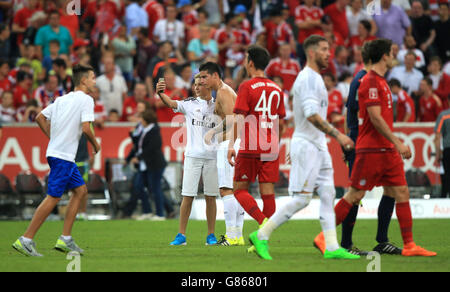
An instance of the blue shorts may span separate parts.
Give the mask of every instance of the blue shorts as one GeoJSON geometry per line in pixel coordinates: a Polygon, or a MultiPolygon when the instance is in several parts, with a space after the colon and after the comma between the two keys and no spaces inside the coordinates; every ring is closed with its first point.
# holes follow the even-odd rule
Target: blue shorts
{"type": "Polygon", "coordinates": [[[52,157],[47,157],[47,160],[50,167],[50,173],[48,179],[48,183],[47,194],[53,197],[59,198],[67,191],[81,186],[85,184],[85,183],[76,164],[73,162],[68,161],[52,157]]]}

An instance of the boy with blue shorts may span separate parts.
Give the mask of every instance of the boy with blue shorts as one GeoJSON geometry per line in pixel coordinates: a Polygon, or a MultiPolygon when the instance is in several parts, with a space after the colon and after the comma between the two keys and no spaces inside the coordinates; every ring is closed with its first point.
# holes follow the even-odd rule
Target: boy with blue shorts
{"type": "Polygon", "coordinates": [[[62,235],[58,239],[54,249],[64,252],[74,251],[82,254],[83,250],[77,246],[70,234],[81,202],[87,194],[87,187],[74,161],[81,135],[84,134],[92,145],[96,155],[101,149],[95,137],[90,124],[94,121],[94,102],[92,97],[88,95],[94,91],[96,83],[94,70],[90,67],[78,65],[73,67],[73,80],[75,87],[75,91],[58,98],[37,116],[36,121],[41,129],[50,139],[46,155],[50,170],[47,195],[38,207],[25,233],[13,243],[13,248],[23,254],[29,256],[43,256],[36,251],[36,245],[33,239],[39,229],[60,200],[63,193],[70,190],[72,194],[67,208],[62,235]]]}

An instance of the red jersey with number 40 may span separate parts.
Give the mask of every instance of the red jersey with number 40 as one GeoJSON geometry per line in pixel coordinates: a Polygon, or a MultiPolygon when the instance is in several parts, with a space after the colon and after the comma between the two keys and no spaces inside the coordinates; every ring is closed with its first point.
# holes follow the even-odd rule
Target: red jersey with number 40
{"type": "Polygon", "coordinates": [[[359,133],[356,145],[356,152],[383,152],[387,150],[392,150],[394,147],[392,143],[376,130],[371,121],[367,109],[372,106],[381,106],[381,115],[391,130],[393,132],[393,107],[392,94],[385,79],[372,70],[362,78],[361,84],[358,90],[359,116],[359,133]]]}
{"type": "Polygon", "coordinates": [[[241,136],[241,143],[239,153],[246,154],[257,155],[270,153],[278,155],[279,149],[279,121],[284,118],[286,114],[284,105],[283,92],[279,86],[269,79],[261,77],[257,77],[240,84],[234,109],[234,113],[244,115],[245,117],[245,127],[241,136]]]}

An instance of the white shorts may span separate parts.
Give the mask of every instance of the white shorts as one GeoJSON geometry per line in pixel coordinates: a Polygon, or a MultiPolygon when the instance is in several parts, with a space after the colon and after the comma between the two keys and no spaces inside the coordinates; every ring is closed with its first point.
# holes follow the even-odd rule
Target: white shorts
{"type": "MultiPolygon", "coordinates": [[[[220,143],[218,147],[217,154],[217,162],[218,180],[218,184],[219,188],[224,188],[233,189],[234,167],[229,164],[228,159],[228,152],[229,140],[220,143]]],[[[239,149],[240,143],[240,139],[236,139],[234,147],[237,155],[239,149]]]]}
{"type": "Polygon", "coordinates": [[[182,189],[182,196],[186,196],[193,197],[197,196],[200,178],[202,175],[203,179],[203,185],[204,195],[211,196],[219,196],[218,180],[217,167],[215,159],[206,159],[189,157],[185,157],[184,164],[183,178],[182,189]]]}
{"type": "Polygon", "coordinates": [[[320,186],[334,186],[334,174],[331,157],[328,151],[320,151],[315,145],[310,142],[300,138],[292,138],[290,147],[291,167],[289,179],[289,193],[292,194],[295,192],[306,192],[311,193],[320,186]]]}

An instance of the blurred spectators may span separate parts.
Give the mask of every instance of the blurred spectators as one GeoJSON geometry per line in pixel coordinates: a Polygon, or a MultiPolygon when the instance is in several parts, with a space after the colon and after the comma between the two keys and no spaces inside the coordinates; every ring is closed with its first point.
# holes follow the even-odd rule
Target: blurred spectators
{"type": "Polygon", "coordinates": [[[448,37],[448,33],[450,29],[449,3],[444,1],[439,3],[439,19],[434,23],[436,32],[435,44],[438,55],[445,64],[450,59],[450,38],[448,37]]]}
{"type": "Polygon", "coordinates": [[[421,95],[419,103],[420,104],[419,111],[419,122],[435,122],[439,114],[442,110],[442,103],[438,96],[433,93],[432,86],[432,80],[426,76],[420,83],[420,95],[421,95]]]}
{"type": "Polygon", "coordinates": [[[177,9],[175,5],[167,5],[166,8],[166,18],[158,20],[154,27],[153,36],[156,42],[169,41],[173,44],[176,50],[180,50],[184,45],[185,30],[183,22],[177,19],[177,9]]]}
{"type": "Polygon", "coordinates": [[[349,29],[350,38],[359,35],[359,26],[361,23],[361,21],[367,21],[370,25],[368,31],[368,35],[374,36],[377,30],[375,22],[372,17],[363,7],[363,0],[350,0],[350,5],[346,9],[346,16],[349,29]]]}
{"type": "Polygon", "coordinates": [[[405,35],[411,34],[411,22],[404,10],[398,6],[392,4],[392,0],[380,0],[381,4],[381,10],[373,16],[378,29],[377,33],[377,37],[390,39],[391,40],[400,46],[401,46],[405,35]]]}
{"type": "MultiPolygon", "coordinates": [[[[177,88],[175,84],[175,72],[169,69],[165,71],[163,78],[165,79],[166,87],[164,94],[168,95],[172,100],[182,100],[188,97],[188,93],[185,89],[181,88],[177,88]]],[[[180,113],[176,113],[170,108],[165,105],[158,95],[155,95],[155,104],[157,116],[159,122],[171,122],[175,115],[183,115],[180,113]]]]}
{"type": "Polygon", "coordinates": [[[113,39],[112,44],[112,48],[114,52],[115,61],[121,70],[123,76],[129,87],[130,87],[133,80],[133,57],[136,53],[136,44],[134,38],[127,34],[127,30],[126,26],[122,25],[118,30],[118,35],[113,39]]]}
{"type": "Polygon", "coordinates": [[[0,123],[3,124],[17,122],[16,110],[14,106],[14,100],[13,93],[10,91],[5,91],[1,94],[0,115],[0,123]]]}
{"type": "Polygon", "coordinates": [[[336,2],[328,6],[324,9],[324,13],[330,18],[333,28],[334,33],[336,34],[346,42],[350,36],[349,26],[347,21],[346,6],[349,2],[349,0],[336,0],[336,2]]]}
{"type": "Polygon", "coordinates": [[[402,89],[401,84],[397,79],[394,78],[389,81],[389,85],[392,93],[394,102],[396,102],[396,107],[397,109],[395,115],[396,117],[395,122],[416,122],[416,115],[415,104],[412,98],[408,95],[406,91],[402,89]]]}
{"type": "Polygon", "coordinates": [[[214,62],[218,62],[218,54],[219,52],[217,42],[213,39],[211,39],[211,31],[210,26],[206,24],[202,24],[199,28],[200,36],[199,38],[195,38],[191,40],[187,47],[187,57],[191,64],[193,73],[198,73],[198,68],[200,67],[201,63],[210,61],[214,62]]]}
{"type": "Polygon", "coordinates": [[[0,96],[6,91],[11,91],[12,89],[12,84],[10,80],[8,74],[9,76],[10,67],[7,60],[1,60],[0,58],[0,96]]]}
{"type": "Polygon", "coordinates": [[[327,74],[323,74],[324,82],[328,92],[328,105],[327,120],[335,126],[341,130],[343,130],[344,126],[345,117],[343,114],[344,105],[343,101],[343,97],[339,90],[336,87],[336,80],[334,75],[330,73],[325,73],[327,74]]]}
{"type": "Polygon", "coordinates": [[[301,70],[301,66],[296,59],[291,58],[292,49],[289,43],[282,43],[279,48],[279,57],[272,59],[266,68],[266,75],[270,78],[277,76],[281,76],[283,83],[282,89],[290,92],[292,86],[296,79],[298,74],[301,70]]]}
{"type": "Polygon", "coordinates": [[[410,17],[412,26],[412,34],[417,42],[417,47],[429,58],[430,55],[434,54],[435,50],[433,45],[436,35],[433,22],[430,16],[425,14],[423,6],[421,2],[417,0],[413,0],[411,7],[411,13],[410,17]]]}
{"type": "Polygon", "coordinates": [[[59,54],[69,54],[73,41],[72,37],[68,29],[60,24],[60,15],[58,11],[52,11],[49,15],[49,24],[42,27],[38,31],[35,40],[35,44],[38,48],[38,53],[39,59],[50,55],[49,45],[49,41],[55,39],[59,40],[60,48],[59,54]]]}
{"type": "Polygon", "coordinates": [[[404,48],[399,51],[397,55],[397,59],[399,60],[399,64],[404,65],[405,55],[409,52],[414,52],[416,58],[414,66],[419,69],[420,69],[425,65],[426,61],[423,53],[420,49],[416,48],[417,43],[416,42],[415,38],[411,35],[406,35],[404,39],[404,48]]]}
{"type": "Polygon", "coordinates": [[[52,72],[57,75],[59,79],[60,85],[63,89],[66,94],[74,89],[74,85],[72,80],[72,76],[69,74],[70,70],[69,68],[68,70],[67,64],[65,60],[61,58],[58,58],[52,62],[52,71],[49,72],[52,73],[52,72]]]}
{"type": "Polygon", "coordinates": [[[403,89],[405,89],[409,95],[415,94],[416,96],[419,88],[420,82],[423,78],[423,74],[418,70],[414,68],[417,57],[414,52],[410,51],[405,54],[404,60],[404,65],[400,66],[394,67],[389,75],[388,80],[395,79],[399,80],[402,85],[403,89]]]}
{"type": "Polygon", "coordinates": [[[16,81],[17,81],[16,85],[13,90],[14,99],[13,104],[15,109],[18,110],[22,107],[26,106],[27,102],[32,98],[31,94],[32,82],[32,78],[33,78],[31,74],[24,71],[19,71],[17,72],[16,81]]]}
{"type": "Polygon", "coordinates": [[[139,5],[140,0],[125,0],[126,9],[125,10],[125,25],[127,30],[126,34],[131,36],[137,38],[138,33],[141,28],[148,28],[149,24],[149,18],[146,11],[141,7],[139,5]]]}
{"type": "Polygon", "coordinates": [[[140,102],[148,101],[147,89],[145,83],[138,83],[135,85],[133,97],[132,95],[126,98],[124,102],[121,120],[123,121],[127,121],[136,122],[137,104],[140,102]]]}
{"type": "Polygon", "coordinates": [[[37,102],[39,107],[46,108],[50,104],[54,102],[57,97],[64,95],[64,90],[58,86],[59,81],[57,76],[54,74],[48,74],[44,80],[44,84],[36,89],[33,94],[34,98],[37,102]]]}
{"type": "Polygon", "coordinates": [[[118,118],[117,121],[120,120],[120,113],[122,113],[123,107],[123,103],[127,96],[128,88],[125,80],[122,75],[121,75],[116,72],[116,68],[115,61],[113,57],[109,55],[103,57],[102,62],[104,66],[104,74],[97,77],[96,83],[100,91],[100,100],[104,103],[105,109],[108,113],[108,121],[115,121],[115,112],[111,118],[111,110],[117,111],[118,118]]]}

